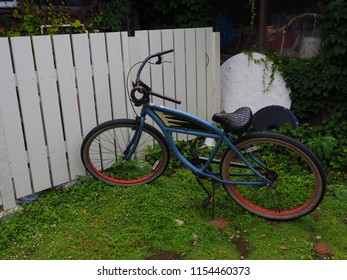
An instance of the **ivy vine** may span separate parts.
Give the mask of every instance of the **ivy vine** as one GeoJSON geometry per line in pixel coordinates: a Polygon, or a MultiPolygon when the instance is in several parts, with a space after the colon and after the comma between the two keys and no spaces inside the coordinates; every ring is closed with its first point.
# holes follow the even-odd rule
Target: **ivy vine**
{"type": "Polygon", "coordinates": [[[256,15],[256,9],[255,0],[249,0],[248,5],[249,7],[250,5],[251,13],[251,18],[250,22],[251,30],[253,33],[254,27],[254,26],[256,15]]]}
{"type": "Polygon", "coordinates": [[[252,51],[244,51],[244,52],[248,57],[248,63],[253,62],[256,64],[263,64],[263,68],[262,79],[263,88],[262,92],[264,93],[269,91],[270,87],[273,83],[275,78],[275,73],[279,68],[276,63],[275,65],[273,62],[269,57],[270,56],[266,56],[259,58],[255,58],[252,51]],[[268,83],[266,82],[268,75],[269,72],[270,74],[268,83]]]}

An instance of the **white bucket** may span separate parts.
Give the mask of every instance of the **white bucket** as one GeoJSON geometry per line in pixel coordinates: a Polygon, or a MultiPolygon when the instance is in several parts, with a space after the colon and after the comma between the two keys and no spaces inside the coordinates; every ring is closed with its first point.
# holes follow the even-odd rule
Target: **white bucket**
{"type": "Polygon", "coordinates": [[[216,143],[214,138],[205,138],[204,145],[211,148],[212,147],[214,147],[216,143]]]}

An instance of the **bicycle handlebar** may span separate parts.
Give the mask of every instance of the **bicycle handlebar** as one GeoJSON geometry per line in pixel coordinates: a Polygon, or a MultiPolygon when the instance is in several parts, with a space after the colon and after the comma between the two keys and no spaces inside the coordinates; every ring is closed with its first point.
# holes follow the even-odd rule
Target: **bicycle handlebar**
{"type": "Polygon", "coordinates": [[[173,49],[168,49],[170,50],[163,51],[149,56],[143,60],[137,72],[136,77],[135,83],[133,83],[133,88],[131,91],[131,98],[135,105],[136,106],[140,106],[144,103],[149,101],[149,95],[152,95],[181,105],[181,101],[175,99],[170,97],[164,96],[160,94],[151,91],[151,88],[143,82],[141,81],[140,76],[143,69],[146,64],[151,58],[158,57],[156,64],[161,64],[162,60],[161,56],[165,54],[170,53],[174,51],[173,49]],[[137,91],[144,95],[140,99],[135,96],[136,91],[137,91]]]}

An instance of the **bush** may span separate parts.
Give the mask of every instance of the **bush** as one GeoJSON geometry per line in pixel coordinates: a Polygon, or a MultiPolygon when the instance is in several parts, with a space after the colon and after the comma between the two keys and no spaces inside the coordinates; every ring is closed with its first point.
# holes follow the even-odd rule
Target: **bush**
{"type": "Polygon", "coordinates": [[[68,7],[64,5],[55,7],[53,4],[53,0],[46,0],[45,3],[47,6],[47,11],[44,11],[38,8],[35,4],[33,0],[23,0],[21,9],[15,9],[12,14],[12,20],[13,26],[9,30],[6,35],[9,37],[16,36],[30,36],[37,35],[41,34],[40,27],[43,25],[50,25],[51,27],[46,28],[45,32],[49,34],[66,33],[80,33],[85,31],[85,27],[81,23],[79,20],[72,20],[69,13],[68,7]],[[61,25],[70,23],[71,27],[62,29],[61,25]]]}
{"type": "Polygon", "coordinates": [[[97,16],[96,16],[94,21],[93,28],[103,32],[115,32],[124,30],[123,25],[126,18],[127,12],[126,2],[122,0],[111,0],[107,5],[106,9],[97,16]]]}

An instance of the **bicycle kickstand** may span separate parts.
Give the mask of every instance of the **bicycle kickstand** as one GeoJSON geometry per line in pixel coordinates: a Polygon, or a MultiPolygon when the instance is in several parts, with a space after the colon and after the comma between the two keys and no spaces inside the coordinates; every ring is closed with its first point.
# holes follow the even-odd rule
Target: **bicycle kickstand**
{"type": "Polygon", "coordinates": [[[196,179],[202,188],[207,194],[208,195],[206,199],[204,199],[201,206],[204,208],[208,206],[210,204],[212,204],[212,221],[215,217],[215,194],[216,182],[212,180],[212,195],[211,193],[205,186],[202,182],[200,178],[197,176],[196,175],[196,179]]]}

